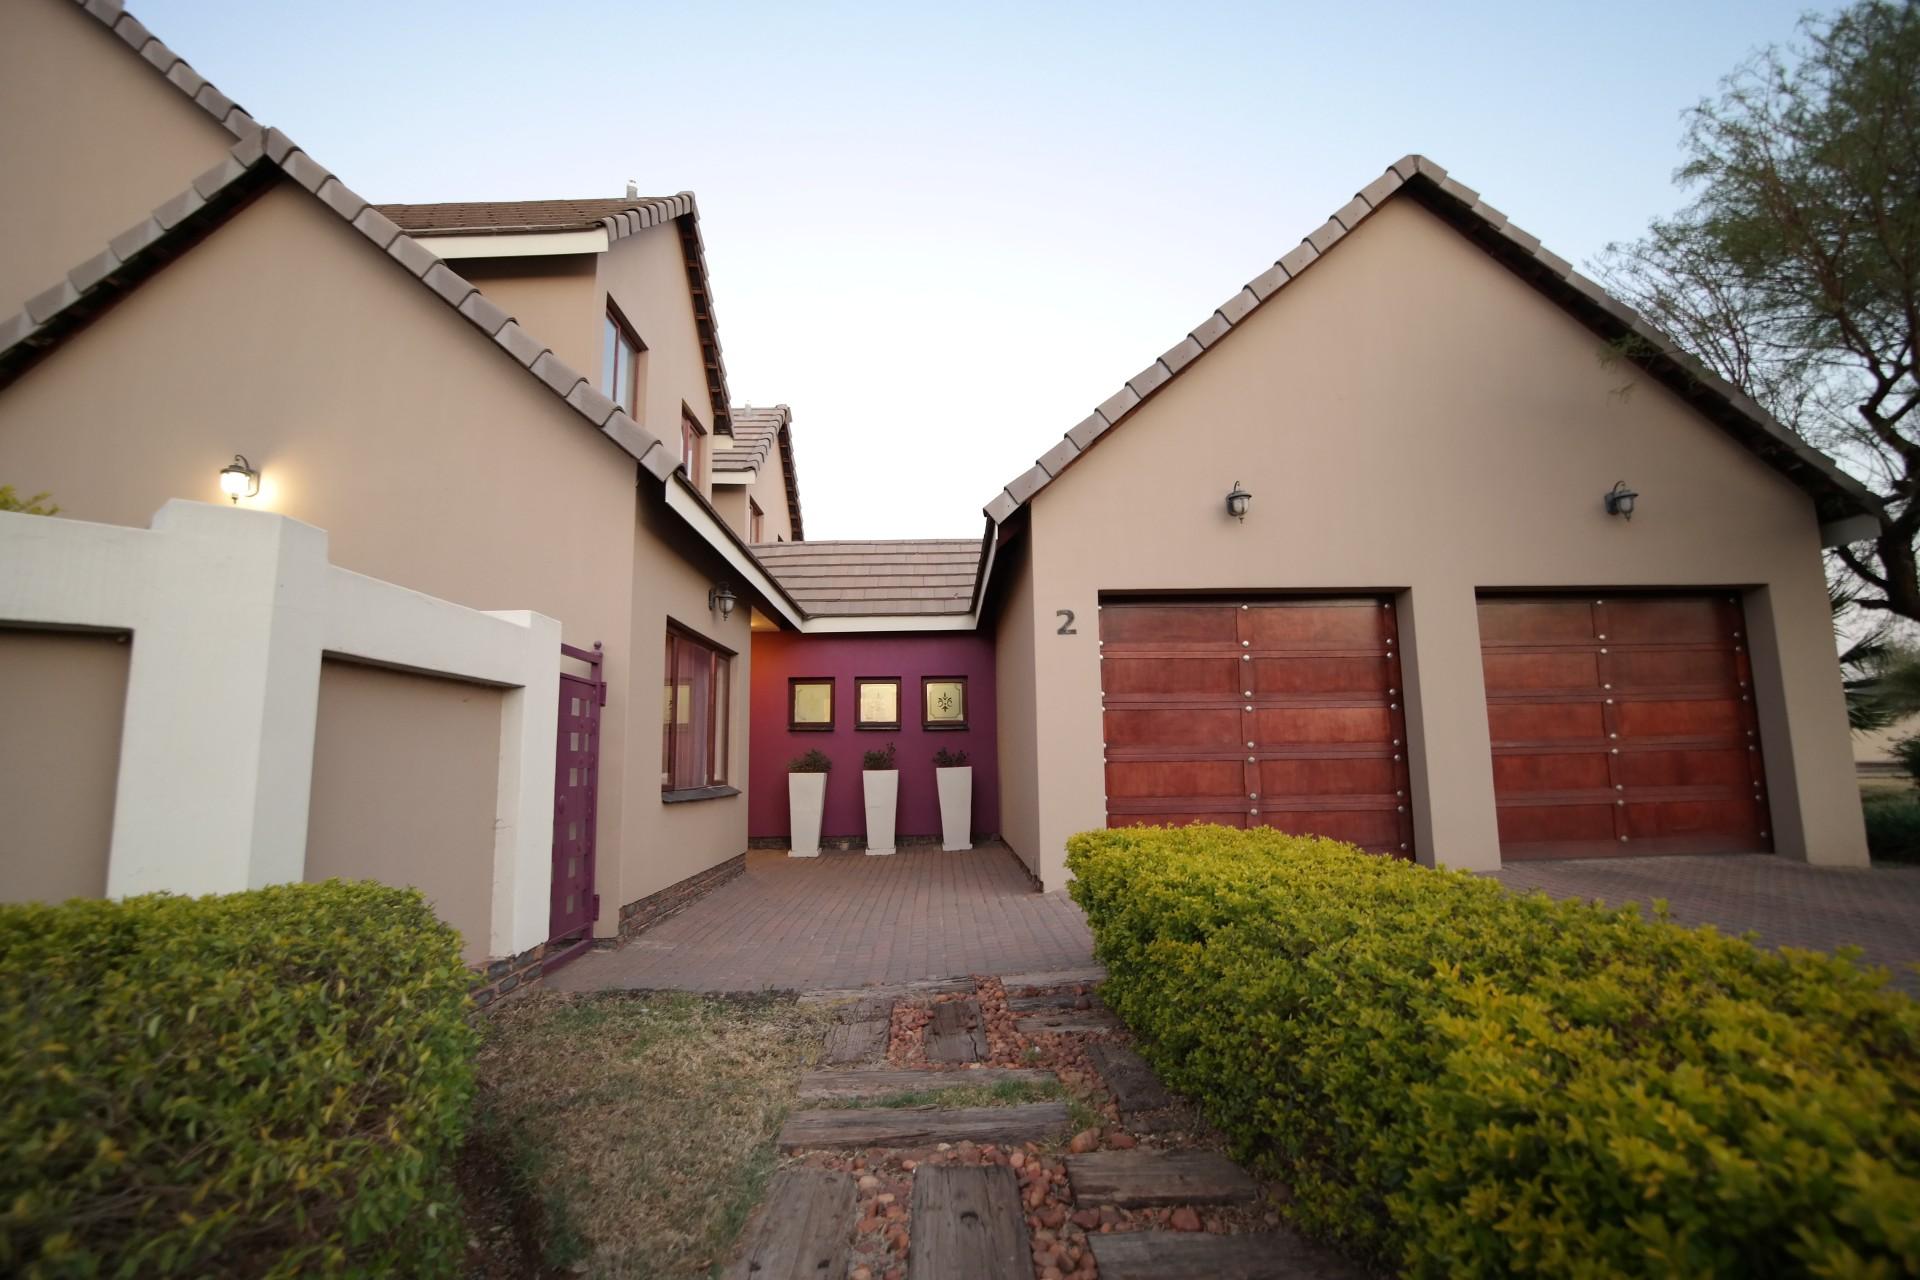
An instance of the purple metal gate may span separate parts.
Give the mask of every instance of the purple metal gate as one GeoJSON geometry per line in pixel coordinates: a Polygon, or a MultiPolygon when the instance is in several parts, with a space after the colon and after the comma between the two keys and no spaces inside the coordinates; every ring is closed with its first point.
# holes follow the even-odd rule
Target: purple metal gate
{"type": "Polygon", "coordinates": [[[549,938],[555,941],[572,938],[583,944],[589,941],[598,910],[595,877],[598,763],[601,711],[607,701],[600,644],[590,651],[562,644],[562,654],[588,665],[590,676],[560,675],[552,881],[549,938]]]}

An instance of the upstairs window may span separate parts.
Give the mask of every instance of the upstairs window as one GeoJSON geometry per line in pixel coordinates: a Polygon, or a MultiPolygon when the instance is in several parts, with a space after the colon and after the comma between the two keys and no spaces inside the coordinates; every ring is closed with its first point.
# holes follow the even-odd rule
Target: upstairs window
{"type": "Polygon", "coordinates": [[[681,468],[691,483],[698,487],[702,480],[701,441],[706,432],[683,408],[682,427],[682,457],[681,468]]]}
{"type": "Polygon", "coordinates": [[[764,514],[756,502],[749,497],[748,501],[749,511],[749,529],[748,538],[749,542],[757,544],[764,540],[764,514]]]}
{"type": "Polygon", "coordinates": [[[610,302],[603,324],[603,344],[600,390],[636,421],[640,418],[639,407],[643,358],[646,349],[610,302]]]}
{"type": "Polygon", "coordinates": [[[729,775],[730,653],[691,634],[670,626],[666,638],[661,787],[664,792],[676,792],[725,785],[729,775]]]}

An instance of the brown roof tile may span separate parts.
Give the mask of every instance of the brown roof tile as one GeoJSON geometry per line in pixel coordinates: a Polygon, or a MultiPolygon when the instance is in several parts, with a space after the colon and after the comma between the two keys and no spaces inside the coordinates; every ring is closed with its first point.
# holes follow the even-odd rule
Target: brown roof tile
{"type": "Polygon", "coordinates": [[[635,197],[376,205],[376,209],[415,236],[540,233],[589,229],[601,226],[602,221],[639,208],[671,203],[675,197],[635,197]]]}
{"type": "MultiPolygon", "coordinates": [[[[1881,504],[1869,490],[1684,351],[1637,312],[1576,271],[1428,158],[1411,154],[1392,164],[1318,229],[1220,307],[1189,334],[1192,345],[1209,350],[1258,307],[1268,301],[1387,200],[1409,194],[1595,330],[1611,336],[1635,335],[1651,344],[1655,354],[1633,359],[1737,440],[1793,480],[1811,496],[1823,523],[1861,514],[1882,515],[1881,504]]],[[[1177,362],[1165,357],[1119,390],[1065,436],[1075,449],[1069,453],[1056,444],[1037,465],[1015,478],[985,506],[992,524],[1003,524],[1085,451],[1199,358],[1190,354],[1177,362]]],[[[1169,352],[1192,352],[1184,343],[1169,352]]]]}
{"type": "Polygon", "coordinates": [[[779,404],[768,407],[736,406],[732,408],[733,442],[725,447],[716,443],[713,453],[714,470],[759,470],[777,447],[781,458],[793,542],[805,541],[791,434],[791,412],[788,405],[779,404]]]}
{"type": "Polygon", "coordinates": [[[969,613],[982,550],[979,539],[937,539],[783,543],[755,545],[754,552],[787,593],[812,616],[964,615],[969,613]]]}

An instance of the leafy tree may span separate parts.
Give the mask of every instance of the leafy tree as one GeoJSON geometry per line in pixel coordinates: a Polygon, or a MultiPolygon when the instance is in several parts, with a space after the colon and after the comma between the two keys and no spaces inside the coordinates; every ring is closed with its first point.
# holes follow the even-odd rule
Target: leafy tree
{"type": "Polygon", "coordinates": [[[1920,328],[1920,1],[1866,0],[1829,17],[1804,19],[1797,47],[1767,49],[1722,82],[1720,94],[1691,109],[1678,179],[1693,201],[1634,242],[1610,245],[1597,267],[1603,281],[1704,363],[1742,389],[1811,443],[1837,456],[1881,497],[1888,517],[1878,539],[1837,549],[1836,556],[1861,587],[1858,604],[1884,614],[1920,620],[1920,572],[1914,551],[1920,524],[1920,385],[1916,377],[1916,335],[1920,328]]]}

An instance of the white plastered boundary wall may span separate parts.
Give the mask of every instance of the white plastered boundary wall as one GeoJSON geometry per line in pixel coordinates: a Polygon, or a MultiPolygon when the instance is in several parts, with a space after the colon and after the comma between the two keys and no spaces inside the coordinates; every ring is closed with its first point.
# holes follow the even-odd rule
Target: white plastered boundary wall
{"type": "Polygon", "coordinates": [[[161,890],[191,895],[228,892],[303,879],[322,654],[504,687],[488,954],[515,955],[547,940],[561,625],[532,611],[480,612],[331,565],[325,531],[272,513],[174,500],[157,512],[148,530],[0,512],[0,625],[132,631],[133,635],[107,880],[110,898],[161,890]]]}

